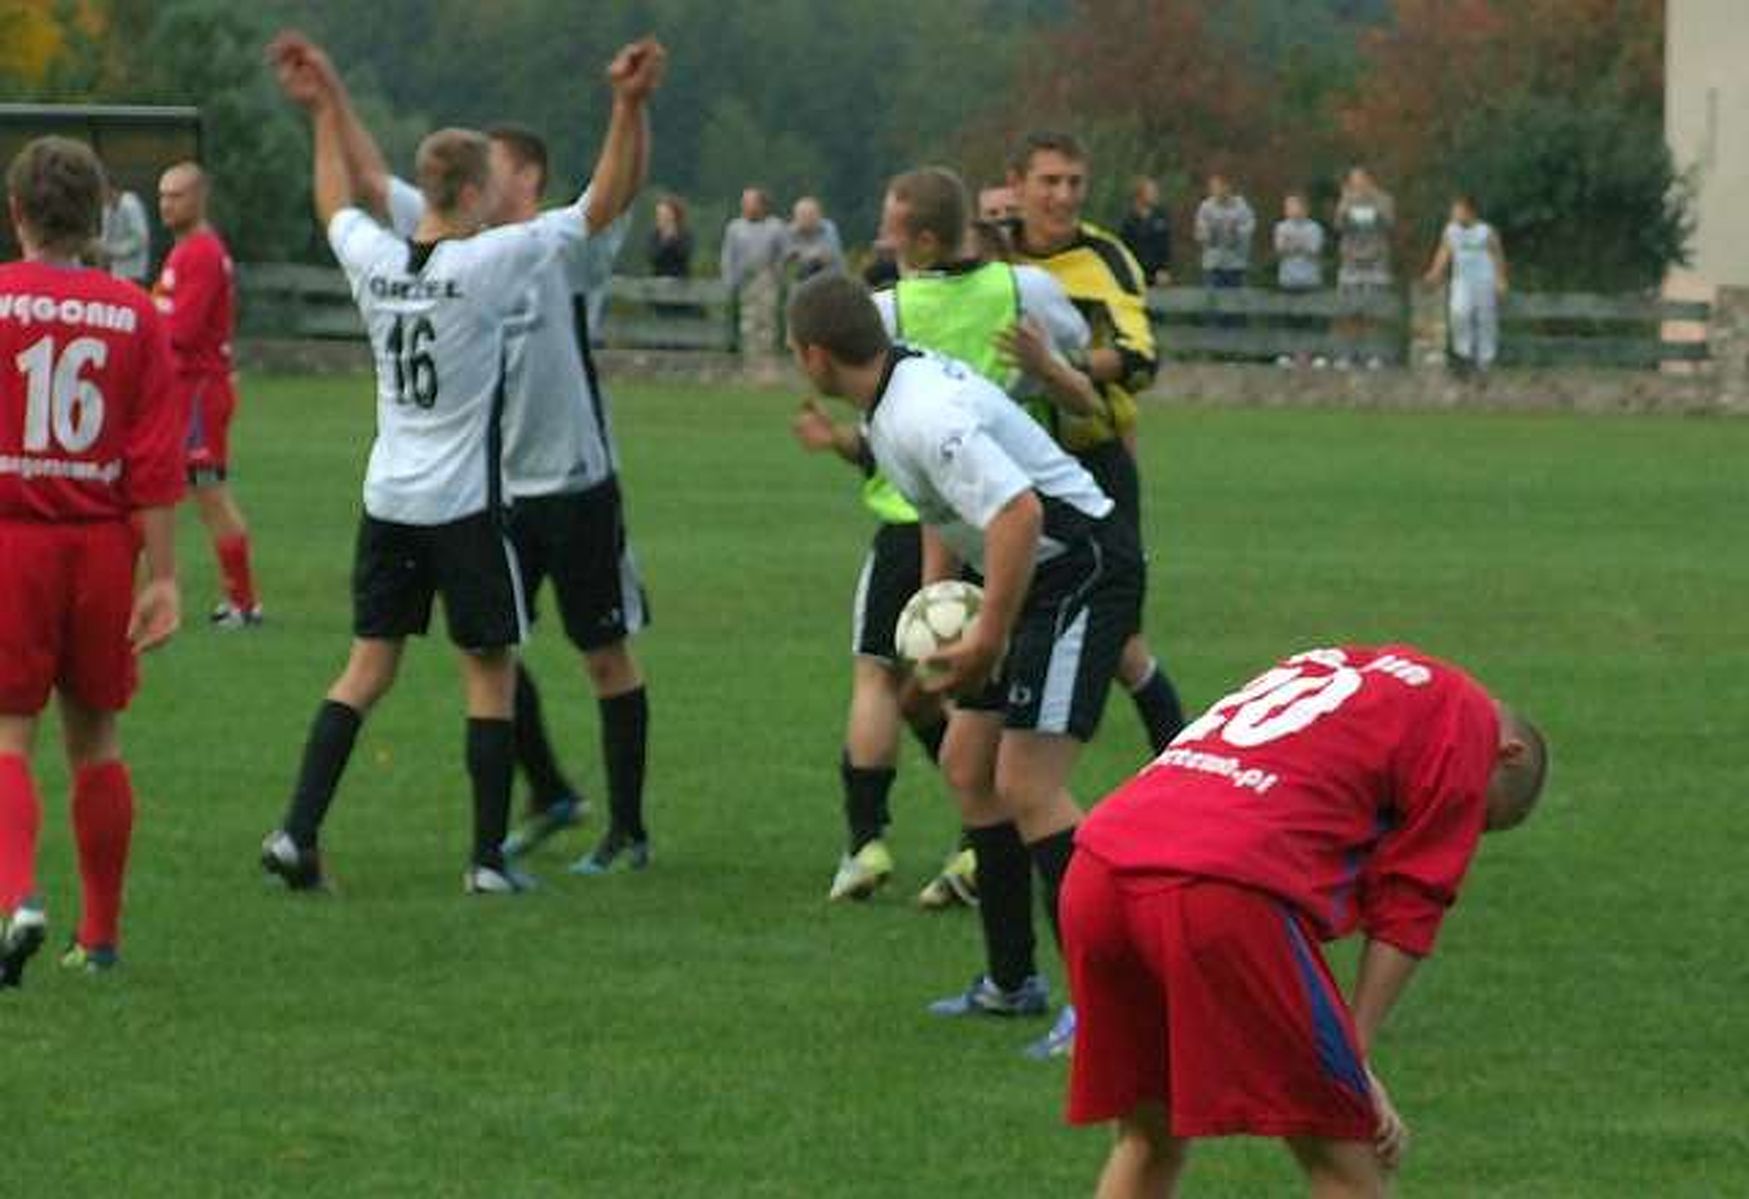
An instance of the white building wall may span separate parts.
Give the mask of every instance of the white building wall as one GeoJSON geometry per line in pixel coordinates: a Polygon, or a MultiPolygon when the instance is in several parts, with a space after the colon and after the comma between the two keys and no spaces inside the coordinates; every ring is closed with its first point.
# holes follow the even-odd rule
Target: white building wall
{"type": "Polygon", "coordinates": [[[1695,169],[1699,190],[1698,227],[1692,247],[1694,274],[1708,286],[1749,286],[1749,0],[1667,0],[1667,137],[1679,170],[1695,169]]]}

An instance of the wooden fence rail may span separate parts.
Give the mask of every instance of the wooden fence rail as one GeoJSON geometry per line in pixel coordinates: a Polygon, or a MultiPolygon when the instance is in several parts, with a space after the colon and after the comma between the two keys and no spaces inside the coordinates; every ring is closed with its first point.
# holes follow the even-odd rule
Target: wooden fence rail
{"type": "MultiPolygon", "coordinates": [[[[1444,296],[1432,291],[1346,296],[1332,290],[1298,294],[1265,290],[1180,287],[1151,290],[1146,302],[1167,360],[1269,362],[1280,359],[1373,361],[1393,365],[1422,363],[1443,353],[1445,342],[1444,296]]],[[[1501,365],[1654,369],[1671,362],[1704,362],[1713,357],[1706,334],[1712,305],[1651,297],[1552,293],[1512,294],[1501,305],[1501,365]]],[[[595,345],[614,349],[727,352],[737,350],[736,298],[720,280],[615,277],[605,309],[591,313],[595,345]]],[[[332,267],[271,263],[238,266],[244,336],[323,340],[360,340],[364,334],[345,277],[332,267]]]]}

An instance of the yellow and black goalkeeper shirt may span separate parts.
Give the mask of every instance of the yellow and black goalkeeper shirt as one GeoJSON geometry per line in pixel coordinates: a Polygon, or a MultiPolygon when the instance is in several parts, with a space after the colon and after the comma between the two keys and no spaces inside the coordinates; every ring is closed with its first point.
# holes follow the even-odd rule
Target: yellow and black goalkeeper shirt
{"type": "Polygon", "coordinates": [[[1156,346],[1147,310],[1144,277],[1134,257],[1114,234],[1084,221],[1072,243],[1051,255],[1029,255],[1016,229],[1016,261],[1040,266],[1055,277],[1092,329],[1091,349],[1112,348],[1120,352],[1124,374],[1116,381],[1097,384],[1105,402],[1103,412],[1080,418],[1051,409],[1052,434],[1070,452],[1081,453],[1128,434],[1137,420],[1136,395],[1151,383],[1158,369],[1156,346]]]}

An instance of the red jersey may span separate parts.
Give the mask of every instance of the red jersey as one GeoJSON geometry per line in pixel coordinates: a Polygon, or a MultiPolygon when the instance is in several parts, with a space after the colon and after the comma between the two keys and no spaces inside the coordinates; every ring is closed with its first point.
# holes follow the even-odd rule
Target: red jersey
{"type": "Polygon", "coordinates": [[[233,264],[223,240],[209,228],[204,227],[177,242],[165,260],[153,293],[155,302],[168,323],[177,369],[182,374],[224,374],[230,371],[234,313],[233,264]]]}
{"type": "Polygon", "coordinates": [[[149,298],[138,288],[98,270],[27,262],[0,264],[0,520],[82,521],[121,517],[135,509],[174,504],[184,489],[183,443],[188,419],[178,399],[167,337],[149,298]]]}
{"type": "Polygon", "coordinates": [[[1286,659],[1191,722],[1155,762],[1098,806],[1080,827],[1076,843],[1122,873],[1180,874],[1226,880],[1273,893],[1305,913],[1327,939],[1343,936],[1357,928],[1410,954],[1426,955],[1476,849],[1486,821],[1485,794],[1497,757],[1498,717],[1491,697],[1462,671],[1405,645],[1312,650],[1286,659]]]}

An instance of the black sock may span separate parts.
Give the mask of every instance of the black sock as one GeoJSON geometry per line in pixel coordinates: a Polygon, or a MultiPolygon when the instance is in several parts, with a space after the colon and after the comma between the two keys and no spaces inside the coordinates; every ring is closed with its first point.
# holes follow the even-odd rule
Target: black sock
{"type": "Polygon", "coordinates": [[[1036,971],[1032,917],[1032,872],[1028,854],[1013,823],[967,830],[976,855],[979,913],[984,932],[989,976],[1001,988],[1012,991],[1036,971]]]}
{"type": "Polygon", "coordinates": [[[541,698],[527,669],[519,663],[516,676],[515,711],[515,753],[517,762],[529,784],[531,811],[537,814],[545,811],[558,801],[575,796],[572,786],[562,773],[554,755],[543,719],[541,698]]]}
{"type": "Polygon", "coordinates": [[[1170,680],[1156,662],[1147,677],[1131,691],[1132,699],[1145,727],[1151,745],[1155,753],[1163,752],[1182,728],[1185,722],[1180,700],[1170,680]]]}
{"type": "Polygon", "coordinates": [[[917,741],[932,763],[939,763],[941,747],[945,737],[948,725],[946,717],[939,714],[934,722],[925,726],[911,725],[911,730],[917,741]]]}
{"type": "Polygon", "coordinates": [[[1044,887],[1045,907],[1060,954],[1062,945],[1058,907],[1062,883],[1074,852],[1074,828],[1069,828],[1031,843],[1027,847],[1044,887]]]}
{"type": "Polygon", "coordinates": [[[284,822],[284,830],[301,849],[315,849],[320,828],[350,756],[363,718],[357,710],[348,705],[325,699],[319,707],[307,737],[297,782],[284,822]]]}
{"type": "Polygon", "coordinates": [[[881,836],[889,817],[887,802],[889,793],[896,777],[894,768],[867,768],[852,766],[847,751],[841,759],[841,775],[844,791],[844,805],[848,834],[849,853],[855,854],[865,845],[881,836]]]}
{"type": "Polygon", "coordinates": [[[641,686],[634,690],[599,701],[602,743],[610,803],[612,828],[637,841],[648,839],[643,819],[643,796],[648,728],[648,709],[647,690],[641,686]]]}
{"type": "Polygon", "coordinates": [[[473,864],[500,869],[504,867],[502,845],[508,830],[514,763],[514,733],[512,720],[469,717],[466,729],[466,763],[472,784],[474,808],[473,864]]]}

